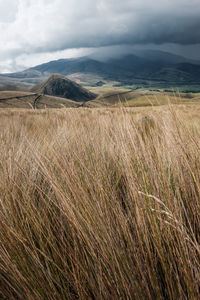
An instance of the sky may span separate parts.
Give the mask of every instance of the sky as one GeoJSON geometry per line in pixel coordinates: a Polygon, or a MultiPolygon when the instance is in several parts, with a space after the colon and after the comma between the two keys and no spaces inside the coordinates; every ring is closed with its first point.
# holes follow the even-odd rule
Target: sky
{"type": "Polygon", "coordinates": [[[140,49],[159,49],[182,55],[196,59],[200,59],[200,0],[122,0],[13,0],[0,0],[0,35],[1,39],[0,50],[0,73],[17,71],[55,59],[77,57],[87,55],[101,51],[106,55],[106,50],[110,53],[125,52],[131,51],[135,48],[140,49]]]}

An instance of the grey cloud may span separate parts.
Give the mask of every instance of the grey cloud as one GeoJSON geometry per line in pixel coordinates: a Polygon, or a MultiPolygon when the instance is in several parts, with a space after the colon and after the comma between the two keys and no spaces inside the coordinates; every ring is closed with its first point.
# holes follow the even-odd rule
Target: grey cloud
{"type": "Polygon", "coordinates": [[[8,0],[6,1],[0,0],[0,30],[1,40],[3,47],[0,48],[0,62],[4,59],[16,58],[20,55],[25,54],[29,55],[34,53],[51,52],[74,48],[93,47],[97,47],[128,44],[127,45],[139,44],[143,45],[151,43],[160,45],[161,44],[170,43],[186,45],[196,44],[200,43],[200,9],[199,0],[161,0],[158,2],[151,0],[85,0],[8,0]]]}

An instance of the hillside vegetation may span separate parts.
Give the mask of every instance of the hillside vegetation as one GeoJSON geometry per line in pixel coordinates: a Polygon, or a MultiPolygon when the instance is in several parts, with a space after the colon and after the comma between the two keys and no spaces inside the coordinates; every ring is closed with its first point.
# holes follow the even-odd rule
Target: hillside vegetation
{"type": "Polygon", "coordinates": [[[54,108],[73,107],[77,107],[82,103],[78,103],[70,99],[62,98],[53,96],[45,95],[34,93],[27,92],[5,91],[0,92],[0,108],[9,108],[36,109],[54,108]]]}
{"type": "Polygon", "coordinates": [[[87,108],[54,110],[0,110],[0,194],[0,298],[9,300],[80,299],[198,299],[200,283],[200,234],[199,230],[200,216],[200,125],[199,121],[200,105],[175,105],[141,108],[111,108],[91,109],[87,108]]]}
{"type": "Polygon", "coordinates": [[[32,92],[36,92],[39,94],[52,96],[64,98],[74,100],[72,101],[83,102],[88,101],[96,98],[97,95],[96,95],[75,82],[66,78],[66,77],[59,75],[55,74],[51,76],[47,79],[47,80],[38,85],[34,86],[31,90],[32,92]]]}
{"type": "Polygon", "coordinates": [[[26,88],[30,88],[35,84],[39,84],[46,79],[52,74],[60,74],[69,78],[74,78],[75,76],[78,83],[81,81],[89,85],[94,85],[101,81],[111,82],[116,81],[118,85],[136,85],[142,87],[153,88],[163,88],[167,89],[173,87],[177,87],[182,90],[189,89],[192,91],[200,91],[199,87],[200,81],[200,62],[166,52],[153,50],[146,50],[144,51],[138,51],[128,54],[121,55],[118,57],[113,54],[113,57],[100,57],[83,57],[68,59],[61,59],[48,62],[20,72],[8,74],[0,74],[0,90],[4,84],[11,87],[9,88],[13,90],[15,86],[26,88]]]}
{"type": "Polygon", "coordinates": [[[94,99],[97,95],[84,88],[75,82],[68,79],[62,76],[58,75],[52,75],[46,80],[40,84],[35,86],[29,91],[0,91],[0,108],[31,108],[35,109],[48,108],[78,107],[81,106],[85,102],[94,99]]]}
{"type": "MultiPolygon", "coordinates": [[[[71,98],[66,98],[45,94],[43,87],[46,87],[51,90],[51,83],[49,86],[48,81],[41,85],[36,86],[32,92],[12,91],[0,91],[0,108],[15,108],[38,109],[51,108],[80,107],[80,106],[93,108],[104,107],[115,107],[119,106],[132,107],[141,107],[165,105],[169,103],[178,104],[200,104],[200,93],[188,93],[170,92],[152,91],[140,89],[134,90],[134,91],[123,88],[116,87],[114,88],[109,85],[103,87],[83,89],[80,87],[76,88],[73,84],[72,91],[66,86],[63,90],[58,88],[58,92],[56,94],[64,93],[71,98]],[[80,95],[84,95],[81,102],[80,95]],[[96,99],[89,100],[96,95],[96,99]],[[77,100],[72,100],[74,94],[76,99],[77,100]]],[[[59,86],[54,82],[57,87],[59,86]]],[[[49,92],[51,94],[55,94],[50,92],[49,92]]]]}

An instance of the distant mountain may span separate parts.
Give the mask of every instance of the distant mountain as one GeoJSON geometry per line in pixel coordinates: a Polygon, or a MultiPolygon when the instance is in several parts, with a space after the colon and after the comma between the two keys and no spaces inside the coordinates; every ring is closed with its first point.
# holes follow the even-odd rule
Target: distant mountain
{"type": "Polygon", "coordinates": [[[133,79],[154,80],[158,80],[173,83],[183,83],[188,81],[193,82],[200,82],[199,71],[200,73],[200,65],[191,63],[191,60],[183,57],[166,52],[151,50],[146,50],[139,53],[126,55],[118,58],[112,58],[102,62],[86,57],[74,59],[65,59],[54,61],[31,68],[26,72],[32,72],[35,76],[37,71],[39,76],[45,76],[46,74],[57,73],[61,74],[65,76],[76,73],[88,73],[100,75],[107,80],[115,80],[120,81],[133,79]]]}
{"type": "Polygon", "coordinates": [[[98,61],[91,59],[87,57],[81,57],[83,58],[69,59],[61,59],[56,61],[52,61],[48,63],[43,64],[30,69],[29,70],[33,72],[37,71],[44,74],[47,73],[53,73],[57,72],[57,73],[62,75],[66,75],[79,72],[82,73],[86,72],[88,73],[103,72],[106,65],[98,61]]]}
{"type": "MultiPolygon", "coordinates": [[[[122,70],[121,71],[122,66],[114,65],[111,60],[111,63],[110,61],[104,62],[98,61],[88,57],[81,57],[83,58],[69,59],[61,59],[56,61],[52,61],[48,63],[43,64],[27,70],[29,72],[33,72],[38,71],[41,77],[41,75],[45,76],[48,74],[53,74],[55,73],[60,74],[65,76],[77,73],[86,73],[100,75],[106,78],[110,79],[110,77],[117,77],[121,76],[122,70]]],[[[127,72],[126,68],[124,68],[123,72],[125,73],[127,72]]]]}
{"type": "Polygon", "coordinates": [[[99,78],[97,81],[101,80],[116,81],[123,83],[135,84],[144,82],[146,84],[152,84],[152,82],[159,82],[173,86],[189,84],[200,84],[200,62],[188,59],[184,57],[161,51],[150,50],[146,50],[116,58],[112,58],[105,61],[100,61],[87,57],[68,59],[62,59],[42,64],[19,73],[0,75],[0,83],[7,84],[22,85],[26,87],[42,81],[51,75],[56,73],[65,76],[70,76],[74,74],[90,74],[99,78]]]}
{"type": "Polygon", "coordinates": [[[149,74],[149,78],[152,80],[160,81],[161,80],[167,82],[183,83],[192,84],[199,84],[200,82],[200,66],[188,63],[179,63],[181,64],[169,65],[165,66],[156,72],[149,74]]]}
{"type": "Polygon", "coordinates": [[[34,86],[31,90],[33,92],[39,94],[53,96],[70,99],[79,102],[85,102],[91,100],[93,100],[97,96],[86,89],[82,87],[76,83],[60,75],[52,75],[45,81],[38,85],[34,86]]]}
{"type": "Polygon", "coordinates": [[[158,62],[165,64],[174,64],[185,63],[196,64],[200,65],[200,61],[187,58],[186,57],[170,53],[165,51],[155,50],[141,50],[139,51],[135,51],[135,55],[136,55],[142,58],[148,59],[149,61],[158,62]]]}

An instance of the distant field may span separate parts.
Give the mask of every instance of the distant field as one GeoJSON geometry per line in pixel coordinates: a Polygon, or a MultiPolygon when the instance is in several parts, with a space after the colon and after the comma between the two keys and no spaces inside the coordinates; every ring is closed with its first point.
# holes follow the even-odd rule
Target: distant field
{"type": "Polygon", "coordinates": [[[135,95],[126,101],[126,99],[125,98],[124,105],[125,106],[131,107],[142,106],[152,106],[167,105],[168,103],[175,104],[189,104],[193,103],[197,104],[200,103],[200,94],[194,94],[190,95],[181,93],[180,94],[159,92],[147,92],[145,93],[140,95],[139,93],[135,95]]]}
{"type": "Polygon", "coordinates": [[[154,106],[165,105],[169,103],[176,104],[196,104],[200,103],[200,93],[178,93],[143,90],[142,89],[134,90],[135,91],[119,88],[114,88],[110,85],[106,85],[103,87],[90,88],[90,90],[100,95],[94,100],[86,102],[80,102],[78,103],[69,99],[62,98],[43,95],[37,99],[35,106],[35,101],[38,95],[34,93],[17,91],[0,91],[0,108],[28,108],[26,109],[35,108],[39,109],[46,108],[52,108],[75,107],[83,106],[88,107],[103,107],[122,106],[131,107],[154,106]]]}
{"type": "Polygon", "coordinates": [[[44,95],[39,96],[38,94],[28,92],[10,91],[0,91],[0,108],[22,108],[31,109],[36,108],[34,109],[54,108],[73,107],[77,107],[82,104],[73,101],[72,100],[63,98],[44,95]]]}
{"type": "Polygon", "coordinates": [[[163,106],[127,107],[73,108],[37,110],[17,109],[0,109],[0,299],[38,300],[49,299],[53,300],[100,299],[198,299],[200,283],[200,234],[199,230],[200,214],[200,104],[172,104],[163,106]]]}
{"type": "Polygon", "coordinates": [[[87,103],[86,102],[86,106],[90,107],[111,106],[121,106],[121,105],[129,107],[155,106],[163,105],[167,105],[168,103],[177,104],[181,104],[200,103],[200,94],[196,93],[180,93],[164,92],[144,90],[137,90],[133,91],[121,90],[117,90],[109,91],[102,94],[94,100],[87,103]]]}

